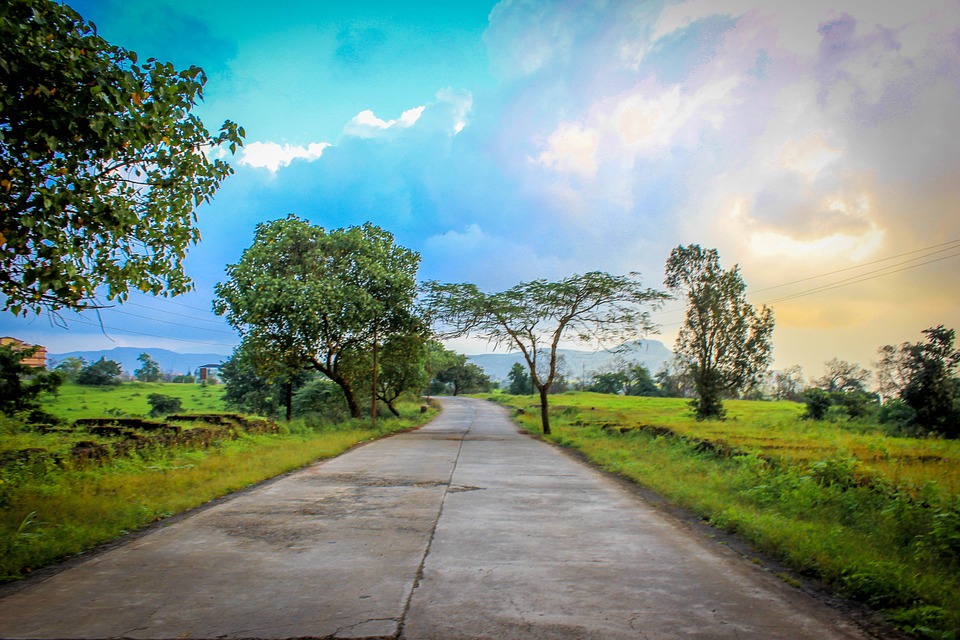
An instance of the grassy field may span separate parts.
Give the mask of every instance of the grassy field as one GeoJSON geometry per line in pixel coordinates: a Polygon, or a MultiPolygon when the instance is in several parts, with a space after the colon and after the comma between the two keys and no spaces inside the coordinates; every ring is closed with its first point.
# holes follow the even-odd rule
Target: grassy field
{"type": "MultiPolygon", "coordinates": [[[[0,580],[13,580],[33,570],[234,491],[322,459],[334,457],[355,444],[419,425],[434,415],[433,411],[421,413],[418,404],[401,405],[402,418],[378,419],[377,429],[371,429],[368,419],[319,428],[299,421],[281,425],[280,434],[241,434],[235,439],[221,439],[209,447],[152,447],[96,463],[80,463],[64,457],[59,464],[48,458],[0,465],[0,580]]],[[[146,395],[156,392],[183,398],[183,412],[209,412],[223,409],[221,402],[222,387],[134,383],[107,390],[69,387],[44,407],[48,412],[70,418],[147,414],[146,395]]],[[[39,434],[0,416],[0,453],[31,448],[62,454],[79,438],[97,440],[92,435],[67,432],[39,434]]]]}
{"type": "Polygon", "coordinates": [[[109,416],[138,415],[145,416],[151,411],[147,399],[150,394],[157,393],[181,399],[183,412],[191,413],[227,411],[222,400],[224,385],[211,385],[131,382],[109,387],[97,387],[68,384],[61,386],[57,394],[48,396],[44,399],[44,410],[65,420],[109,416]]]}
{"type": "MultiPolygon", "coordinates": [[[[934,439],[888,437],[878,425],[801,421],[802,405],[785,402],[728,401],[728,420],[697,422],[685,400],[625,397],[574,392],[551,397],[552,442],[578,450],[600,466],[650,488],[719,527],[739,533],[755,547],[779,558],[801,573],[818,578],[848,596],[859,599],[884,612],[900,628],[919,637],[947,639],[960,636],[960,442],[934,439]]],[[[497,395],[489,397],[522,411],[517,420],[533,433],[540,432],[539,404],[534,397],[497,395]]]]}

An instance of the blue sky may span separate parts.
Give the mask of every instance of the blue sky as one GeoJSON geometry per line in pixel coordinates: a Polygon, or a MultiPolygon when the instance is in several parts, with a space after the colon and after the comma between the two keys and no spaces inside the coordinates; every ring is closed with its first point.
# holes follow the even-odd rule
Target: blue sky
{"type": "MultiPolygon", "coordinates": [[[[880,345],[920,340],[920,330],[939,324],[960,328],[960,148],[956,133],[960,108],[960,8],[954,0],[912,2],[705,0],[651,2],[506,0],[502,2],[302,2],[74,0],[71,4],[109,40],[146,56],[204,67],[209,79],[199,113],[211,130],[228,118],[246,127],[247,147],[231,161],[237,172],[199,213],[203,239],[185,262],[198,290],[173,301],[133,295],[130,304],[102,311],[105,336],[92,315],[64,315],[68,328],[55,327],[48,318],[0,318],[0,333],[47,345],[53,351],[132,345],[228,354],[237,337],[209,311],[214,285],[251,242],[256,223],[294,213],[328,229],[374,221],[423,256],[420,278],[474,282],[491,291],[536,277],[555,278],[586,270],[639,271],[650,286],[661,287],[663,263],[674,245],[694,243],[718,248],[724,265],[740,264],[752,302],[774,304],[776,367],[802,364],[808,376],[821,375],[824,361],[836,356],[870,366],[880,345]]],[[[654,317],[662,324],[660,339],[671,346],[683,311],[675,302],[654,317]]],[[[470,353],[483,345],[459,344],[470,353]]]]}

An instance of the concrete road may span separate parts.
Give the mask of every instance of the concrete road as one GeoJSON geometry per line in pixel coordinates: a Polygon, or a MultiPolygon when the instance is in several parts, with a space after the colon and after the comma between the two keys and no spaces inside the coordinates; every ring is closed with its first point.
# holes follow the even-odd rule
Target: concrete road
{"type": "Polygon", "coordinates": [[[668,517],[608,477],[519,432],[502,409],[488,402],[456,398],[443,400],[444,414],[422,429],[369,444],[199,512],[41,580],[34,580],[0,600],[0,638],[321,638],[490,639],[817,638],[869,638],[832,609],[805,596],[746,560],[668,517]]]}

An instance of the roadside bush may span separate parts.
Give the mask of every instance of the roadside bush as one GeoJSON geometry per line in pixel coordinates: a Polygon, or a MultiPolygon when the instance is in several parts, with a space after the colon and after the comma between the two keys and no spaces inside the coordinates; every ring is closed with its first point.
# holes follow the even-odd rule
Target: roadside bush
{"type": "Polygon", "coordinates": [[[179,412],[182,407],[182,403],[181,399],[157,393],[148,394],[147,401],[151,407],[149,414],[152,417],[159,417],[179,412]]]}

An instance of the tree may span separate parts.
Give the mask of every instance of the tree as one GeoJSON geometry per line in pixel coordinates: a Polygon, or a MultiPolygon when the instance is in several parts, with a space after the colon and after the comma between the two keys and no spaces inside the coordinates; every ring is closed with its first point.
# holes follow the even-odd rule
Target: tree
{"type": "Polygon", "coordinates": [[[342,388],[352,417],[363,417],[358,394],[369,373],[358,366],[367,352],[393,335],[406,333],[420,323],[414,312],[415,278],[420,259],[419,254],[395,244],[392,234],[372,224],[329,231],[291,215],[287,218],[258,224],[254,244],[243,252],[240,262],[227,266],[228,281],[217,284],[214,310],[240,332],[244,340],[253,340],[262,354],[269,354],[287,367],[310,366],[342,388]]]}
{"type": "Polygon", "coordinates": [[[164,416],[176,413],[180,411],[182,407],[182,399],[157,393],[152,393],[147,396],[148,403],[151,407],[149,414],[152,417],[164,416]]]}
{"type": "Polygon", "coordinates": [[[955,330],[939,326],[924,330],[925,341],[913,344],[904,343],[900,348],[906,383],[900,394],[901,399],[915,411],[915,423],[945,437],[952,438],[960,437],[960,380],[955,375],[960,362],[960,349],[954,348],[955,330]]]}
{"type": "Polygon", "coordinates": [[[779,400],[801,401],[804,383],[803,371],[801,365],[795,365],[779,371],[775,372],[773,381],[774,389],[774,399],[779,400]]]}
{"type": "Polygon", "coordinates": [[[47,392],[56,392],[63,380],[63,376],[58,372],[49,372],[24,363],[23,360],[34,354],[40,349],[36,346],[23,348],[4,343],[0,348],[0,412],[10,415],[17,412],[33,410],[39,408],[38,395],[47,392]]]}
{"type": "Polygon", "coordinates": [[[121,365],[113,360],[107,360],[102,356],[99,360],[82,369],[77,378],[77,383],[82,385],[95,386],[113,386],[121,384],[119,378],[122,372],[121,365]]]}
{"type": "Polygon", "coordinates": [[[436,385],[434,388],[437,392],[450,393],[455,396],[465,393],[480,393],[489,392],[493,387],[493,383],[481,367],[473,363],[468,362],[466,356],[461,354],[454,354],[455,358],[452,365],[438,372],[434,379],[436,385]]]}
{"type": "Polygon", "coordinates": [[[385,403],[393,415],[401,417],[395,403],[406,393],[422,390],[429,380],[426,368],[427,356],[427,338],[423,330],[402,334],[398,333],[389,337],[380,351],[379,367],[376,392],[379,399],[385,403]]]}
{"type": "Polygon", "coordinates": [[[427,306],[449,337],[473,334],[486,338],[496,346],[520,351],[529,369],[531,381],[540,396],[542,429],[545,434],[550,434],[548,394],[558,374],[557,348],[562,339],[621,343],[654,330],[645,306],[658,304],[668,296],[660,292],[641,286],[638,273],[620,277],[597,271],[568,277],[556,282],[541,280],[521,283],[503,292],[487,294],[472,284],[427,284],[427,306]]]}
{"type": "Polygon", "coordinates": [[[659,390],[648,368],[644,364],[636,363],[626,369],[627,379],[624,388],[625,395],[634,396],[639,396],[656,397],[661,395],[659,390]]]}
{"type": "Polygon", "coordinates": [[[141,368],[134,371],[134,376],[138,381],[145,382],[155,382],[160,381],[162,374],[159,363],[152,358],[148,353],[141,353],[137,359],[142,364],[141,368]]]}
{"type": "Polygon", "coordinates": [[[283,360],[279,360],[252,339],[246,338],[235,348],[231,357],[220,367],[220,374],[225,386],[223,399],[227,405],[240,409],[274,418],[280,416],[280,410],[284,408],[287,421],[291,420],[293,409],[293,398],[299,388],[305,384],[310,377],[300,362],[298,367],[289,366],[283,360]]]}
{"type": "Polygon", "coordinates": [[[852,393],[865,391],[865,386],[870,377],[870,372],[856,363],[851,363],[837,358],[833,358],[825,363],[825,374],[813,382],[813,386],[829,392],[852,393]]]}
{"type": "Polygon", "coordinates": [[[621,370],[596,373],[593,376],[591,384],[587,387],[587,391],[597,393],[616,395],[623,394],[626,386],[629,380],[628,374],[621,370]]]}
{"type": "Polygon", "coordinates": [[[522,363],[514,363],[507,375],[509,382],[508,393],[515,395],[532,395],[534,391],[531,379],[527,369],[522,363]]]}
{"type": "Polygon", "coordinates": [[[206,77],[198,66],[178,71],[170,64],[151,59],[141,63],[134,52],[109,44],[70,7],[48,0],[8,0],[0,5],[0,291],[5,296],[4,309],[18,315],[65,308],[80,309],[101,306],[96,300],[98,287],[105,286],[107,300],[126,299],[129,288],[163,295],[184,293],[192,286],[181,265],[188,247],[199,240],[195,208],[211,199],[231,169],[227,163],[208,152],[225,145],[233,151],[242,144],[243,130],[228,120],[215,135],[210,134],[192,110],[201,99],[206,77]]]}
{"type": "Polygon", "coordinates": [[[54,370],[61,374],[65,382],[75,382],[82,369],[87,366],[86,360],[81,357],[69,356],[55,366],[54,370]]]}
{"type": "Polygon", "coordinates": [[[679,332],[675,350],[681,362],[693,379],[696,395],[692,403],[698,420],[724,417],[723,398],[756,384],[771,360],[771,338],[774,322],[771,310],[765,307],[757,311],[745,299],[746,286],[736,265],[729,272],[721,269],[717,250],[691,245],[673,248],[666,264],[665,285],[672,291],[685,294],[688,302],[687,314],[679,332]]]}

